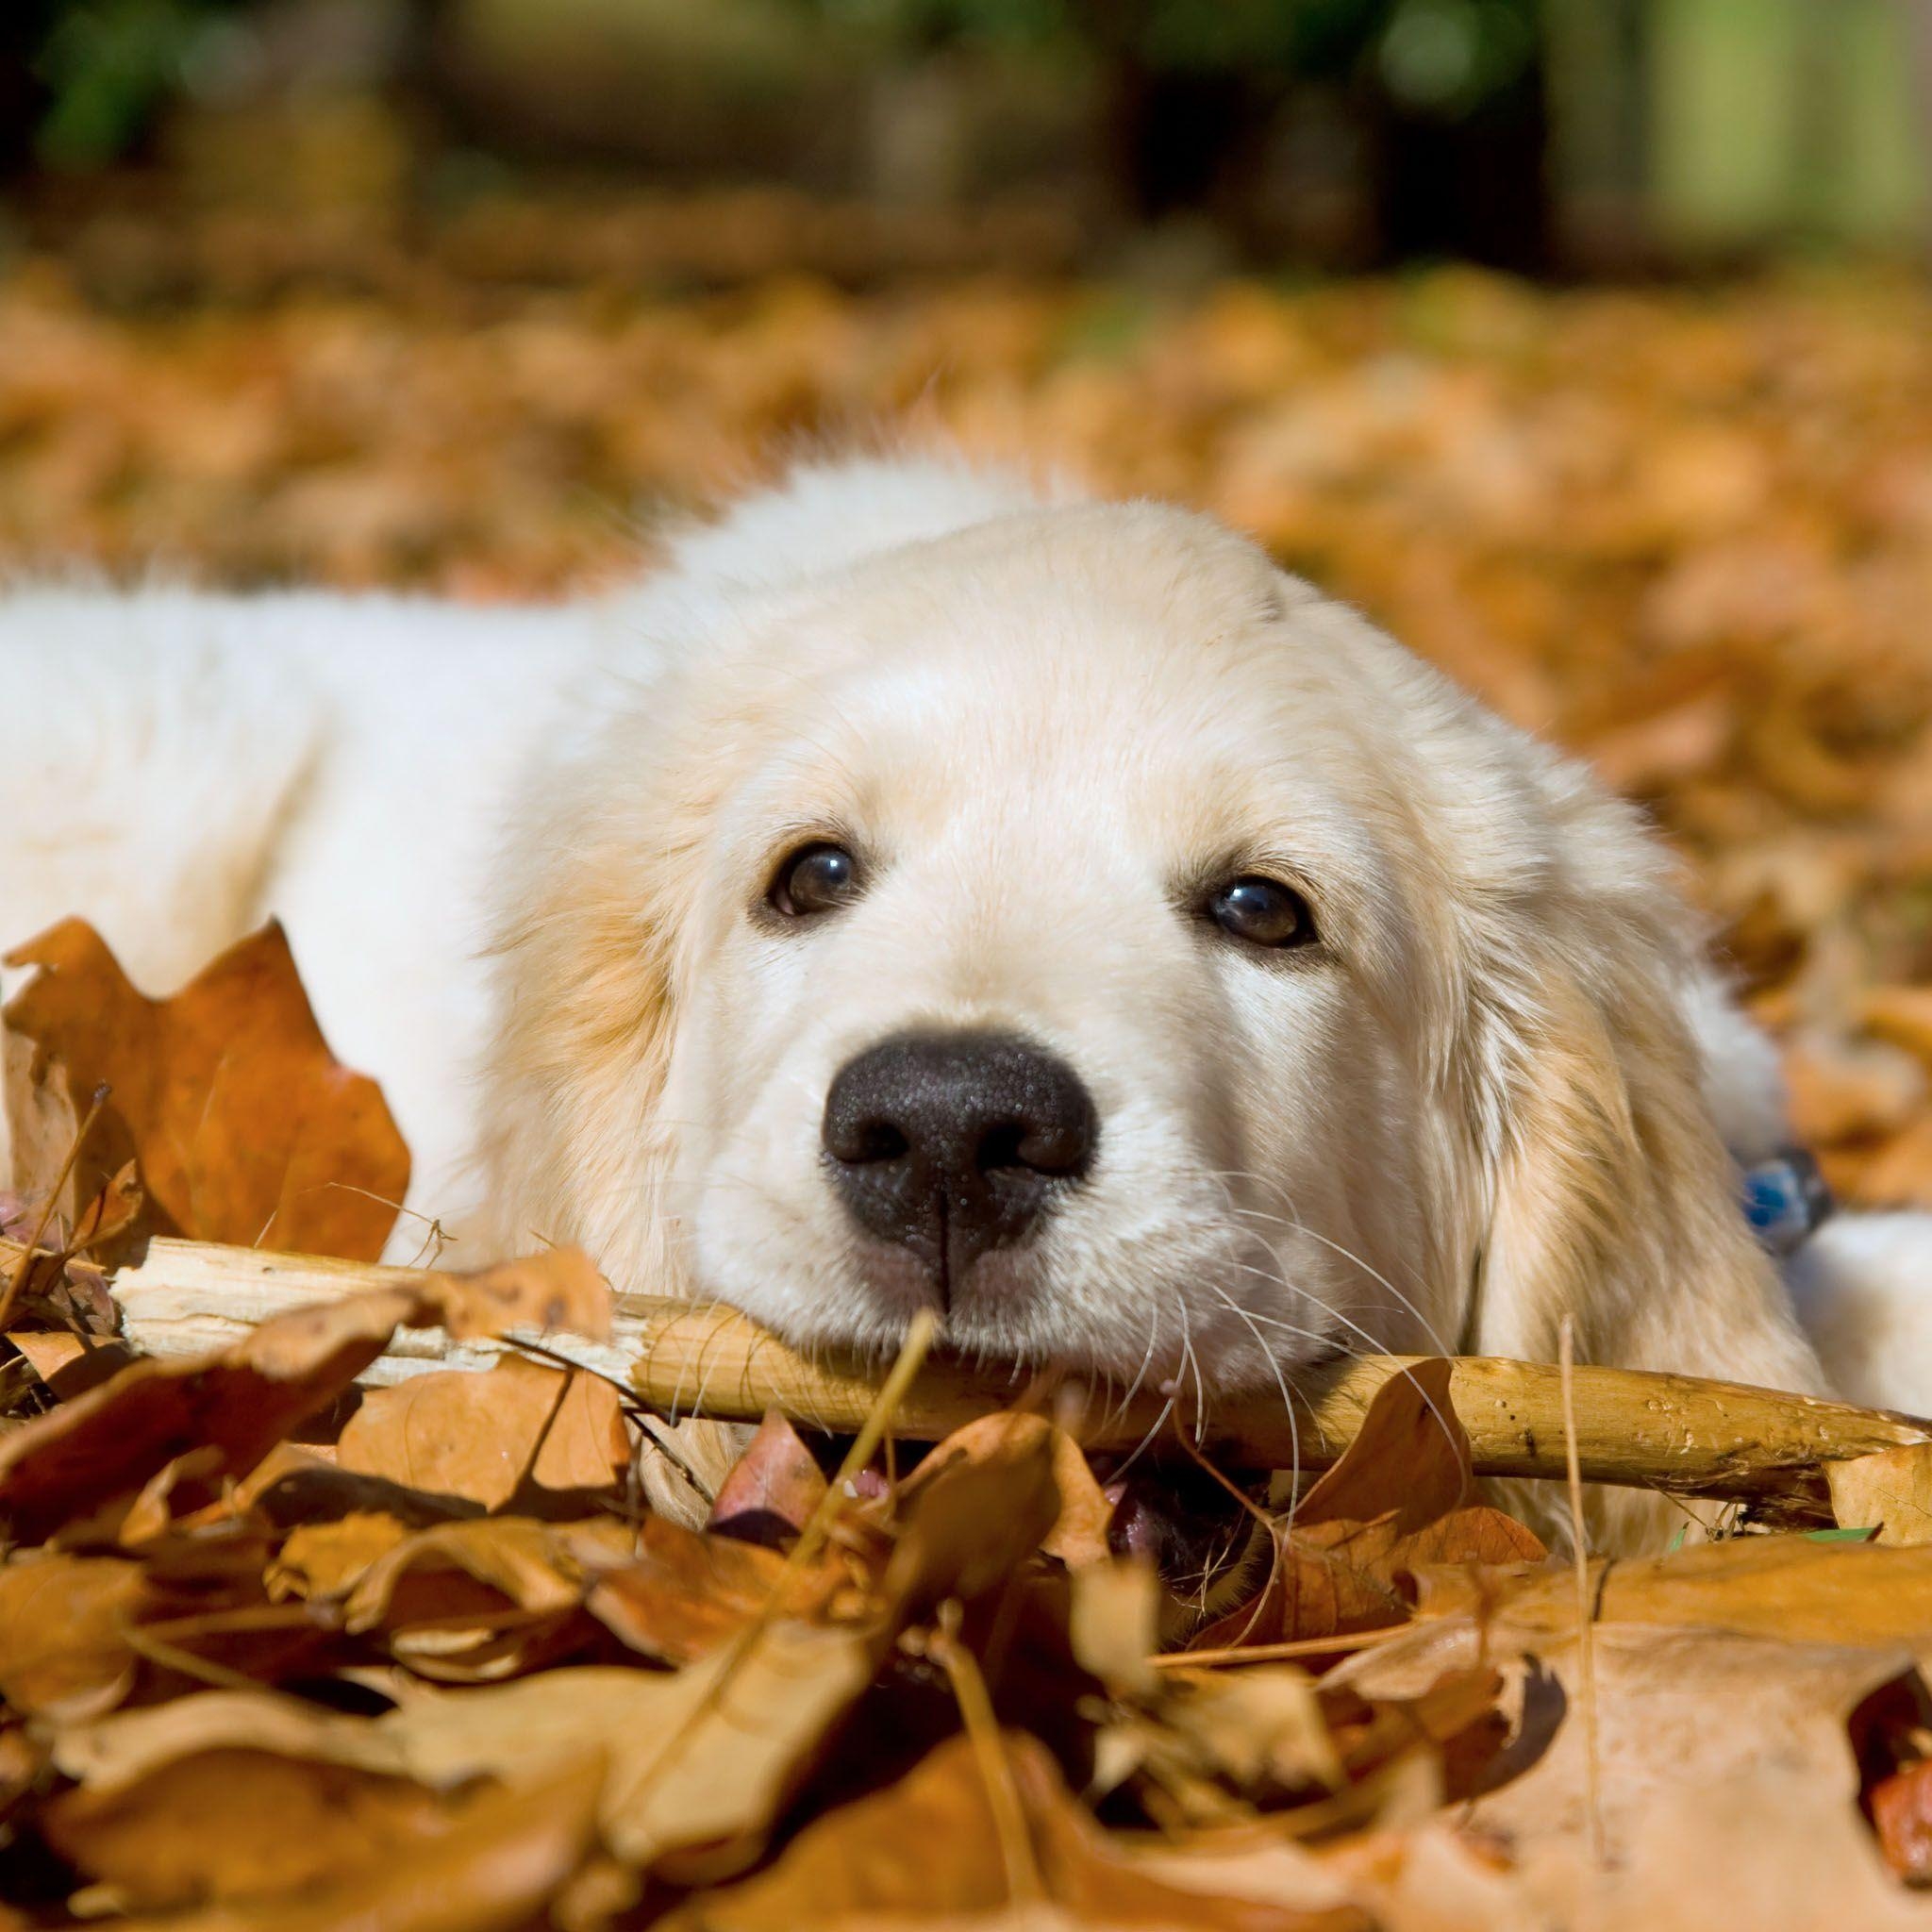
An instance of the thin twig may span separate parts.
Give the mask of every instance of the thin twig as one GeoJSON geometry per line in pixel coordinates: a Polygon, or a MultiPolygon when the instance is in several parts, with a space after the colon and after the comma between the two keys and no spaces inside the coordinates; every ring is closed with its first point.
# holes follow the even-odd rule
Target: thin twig
{"type": "Polygon", "coordinates": [[[1406,1623],[1330,1637],[1291,1640],[1262,1644],[1153,1655],[1147,1661],[1156,1669],[1173,1670],[1224,1668],[1356,1651],[1392,1640],[1415,1626],[1406,1623]]]}
{"type": "Polygon", "coordinates": [[[1559,1326],[1559,1364],[1578,1625],[1581,1702],[1586,1757],[1586,1797],[1593,1858],[1599,1867],[1607,1863],[1601,1798],[1601,1766],[1590,1567],[1586,1539],[1582,1482],[1574,1410],[1574,1320],[1566,1311],[1559,1326]]]}
{"type": "Polygon", "coordinates": [[[1039,1906],[1047,1895],[1001,1729],[986,1684],[974,1657],[958,1635],[961,1612],[957,1599],[948,1599],[940,1608],[938,1626],[929,1639],[926,1651],[944,1670],[956,1698],[970,1744],[977,1759],[1006,1872],[1009,1906],[1039,1906]]]}

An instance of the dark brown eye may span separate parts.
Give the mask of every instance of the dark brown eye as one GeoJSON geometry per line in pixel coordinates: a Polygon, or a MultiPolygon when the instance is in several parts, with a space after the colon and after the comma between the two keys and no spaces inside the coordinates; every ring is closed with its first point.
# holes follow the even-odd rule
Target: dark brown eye
{"type": "Polygon", "coordinates": [[[1207,913],[1224,932],[1257,948],[1283,949],[1307,944],[1317,938],[1312,913],[1304,896],[1279,881],[1258,875],[1242,875],[1219,888],[1207,902],[1207,913]]]}
{"type": "Polygon", "coordinates": [[[850,851],[826,841],[807,845],[789,857],[780,867],[767,898],[773,908],[788,918],[803,917],[832,910],[851,902],[858,893],[858,865],[850,851]]]}

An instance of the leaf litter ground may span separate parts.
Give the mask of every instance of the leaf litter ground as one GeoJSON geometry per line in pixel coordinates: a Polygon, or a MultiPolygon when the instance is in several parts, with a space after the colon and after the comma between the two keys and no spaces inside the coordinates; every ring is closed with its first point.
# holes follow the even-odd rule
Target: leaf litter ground
{"type": "MultiPolygon", "coordinates": [[[[605,1291],[580,1257],[552,1254],[480,1276],[442,1274],[279,1319],[198,1364],[136,1361],[113,1336],[110,1271],[155,1231],[372,1257],[408,1169],[377,1094],[329,1060],[272,930],[165,1004],[136,995],[84,927],[43,935],[5,1038],[15,1141],[0,1221],[24,1253],[5,1278],[9,1426],[0,1440],[0,1903],[22,1924],[89,1919],[202,1926],[880,1926],[912,1923],[1347,1928],[1932,1924],[1932,1563],[1923,1453],[1874,1457],[1833,1483],[1843,1539],[1744,1534],[1587,1575],[1595,1722],[1584,1721],[1575,1581],[1474,1490],[1442,1388],[1391,1382],[1348,1458],[1265,1527],[1253,1577],[1174,1653],[1153,1577],[1108,1550],[1106,1495],[1049,1420],[1017,1411],[974,1424],[894,1482],[828,1482],[825,1449],[771,1418],[695,1528],[643,1508],[629,1391],[532,1356],[363,1393],[355,1380],[398,1328],[594,1327],[605,1291]],[[291,1082],[309,1097],[299,1141],[273,1131],[291,1082]],[[214,1024],[248,1051],[210,1056],[214,1024]]],[[[0,279],[0,489],[13,561],[182,554],[220,577],[422,582],[462,595],[537,594],[609,574],[632,550],[608,504],[697,500],[782,441],[912,407],[982,448],[1033,450],[1223,509],[1525,721],[1559,733],[1659,813],[1789,1049],[1802,1122],[1855,1194],[1927,1198],[1927,759],[1932,678],[1919,634],[1932,530],[1932,301],[1874,278],[1690,294],[1541,293],[1462,275],[1292,294],[1244,282],[1182,298],[993,275],[850,292],[785,273],[675,301],[647,293],[649,222],[507,224],[485,260],[444,238],[406,277],[309,273],[294,236],[211,220],[192,234],[190,300],[115,302],[111,224],[0,279]]]]}

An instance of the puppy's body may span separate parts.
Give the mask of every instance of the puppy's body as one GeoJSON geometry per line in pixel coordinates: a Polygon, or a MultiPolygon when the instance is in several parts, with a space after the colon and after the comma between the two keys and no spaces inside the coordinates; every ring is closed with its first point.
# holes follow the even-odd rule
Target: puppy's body
{"type": "MultiPolygon", "coordinates": [[[[1170,1383],[1178,1397],[1271,1386],[1311,1359],[1358,1345],[1549,1356],[1566,1311],[1591,1357],[1932,1407],[1932,1318],[1910,1283],[1932,1251],[1918,1217],[1844,1219],[1811,1238],[1790,1271],[1832,1357],[1827,1377],[1793,1315],[1790,1287],[1743,1224],[1738,1172],[1785,1141],[1774,1059],[1706,965],[1656,849],[1628,811],[1373,630],[1208,523],[1157,507],[1044,503],[1016,482],[938,463],[870,463],[806,473],[675,547],[669,568],[634,592],[513,614],[404,601],[22,590],[0,607],[0,652],[25,735],[0,769],[0,902],[8,941],[72,911],[92,918],[143,985],[167,988],[271,913],[283,918],[331,1044],[381,1078],[418,1158],[410,1203],[485,1248],[578,1239],[617,1276],[732,1300],[799,1340],[889,1347],[914,1307],[938,1300],[960,1346],[1170,1383]],[[1010,1086],[1079,1096],[1081,1145],[1061,1157],[973,1154],[952,1182],[923,1158],[836,1138],[834,1093],[913,1053],[931,1146],[932,1065],[1009,1067],[945,1076],[954,1113],[1010,1086]],[[1228,938],[1227,886],[1272,880],[1310,924],[1262,947],[1228,938]],[[796,854],[842,854],[839,898],[803,919],[783,888],[796,854]]],[[[1639,1499],[1612,1507],[1602,1533],[1640,1541],[1660,1519],[1639,1499]]]]}

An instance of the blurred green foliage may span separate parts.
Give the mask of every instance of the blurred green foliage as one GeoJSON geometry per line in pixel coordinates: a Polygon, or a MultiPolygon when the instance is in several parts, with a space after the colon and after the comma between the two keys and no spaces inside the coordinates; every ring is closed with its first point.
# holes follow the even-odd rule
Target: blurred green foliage
{"type": "Polygon", "coordinates": [[[49,167],[82,170],[114,159],[138,143],[162,104],[189,88],[218,52],[238,0],[46,0],[38,6],[27,0],[25,63],[42,102],[32,138],[36,158],[49,167]]]}
{"type": "Polygon", "coordinates": [[[1539,29],[1539,0],[800,0],[819,15],[887,33],[908,44],[1079,42],[1108,60],[1127,60],[1149,74],[1237,76],[1251,82],[1366,79],[1411,109],[1455,116],[1476,108],[1519,79],[1535,57],[1539,29]]]}

